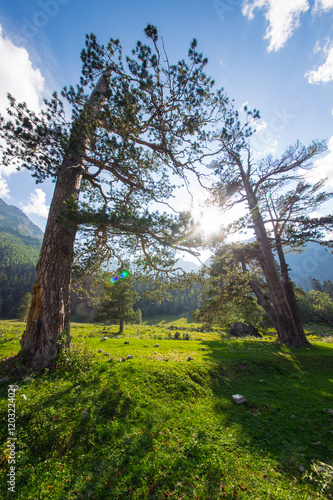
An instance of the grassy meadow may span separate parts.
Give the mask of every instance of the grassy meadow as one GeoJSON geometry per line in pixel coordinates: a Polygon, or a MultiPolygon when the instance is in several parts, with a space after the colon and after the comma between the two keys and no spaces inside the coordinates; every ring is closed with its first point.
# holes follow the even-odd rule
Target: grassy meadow
{"type": "Polygon", "coordinates": [[[158,318],[148,324],[126,326],[124,334],[118,335],[118,327],[89,324],[72,324],[72,347],[62,352],[57,361],[57,370],[40,373],[26,373],[15,359],[24,325],[13,321],[0,322],[0,378],[9,376],[9,381],[0,382],[0,498],[24,500],[119,499],[304,499],[333,498],[333,416],[326,409],[333,409],[333,331],[319,325],[307,327],[310,349],[292,349],[276,344],[274,334],[261,338],[233,339],[217,328],[210,332],[201,332],[200,325],[188,324],[185,318],[158,318]],[[7,443],[8,384],[17,384],[19,388],[16,393],[16,493],[8,491],[7,479],[9,450],[7,443]],[[245,395],[247,405],[236,405],[231,401],[234,394],[245,395]],[[119,360],[133,354],[133,359],[119,360]]]}

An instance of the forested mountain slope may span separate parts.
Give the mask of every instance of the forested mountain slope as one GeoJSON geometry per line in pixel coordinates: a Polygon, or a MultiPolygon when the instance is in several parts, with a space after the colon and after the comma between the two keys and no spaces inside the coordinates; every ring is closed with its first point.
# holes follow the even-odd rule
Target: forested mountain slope
{"type": "Polygon", "coordinates": [[[20,301],[24,294],[32,291],[35,277],[35,267],[37,263],[43,232],[18,208],[7,204],[0,198],[0,318],[14,318],[20,301]]]}

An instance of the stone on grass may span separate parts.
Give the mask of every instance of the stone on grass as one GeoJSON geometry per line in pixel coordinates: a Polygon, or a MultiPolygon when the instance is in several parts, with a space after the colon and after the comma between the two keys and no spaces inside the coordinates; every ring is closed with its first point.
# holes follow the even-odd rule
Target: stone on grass
{"type": "Polygon", "coordinates": [[[109,338],[107,337],[106,336],[102,338],[101,341],[105,341],[109,338]]]}
{"type": "Polygon", "coordinates": [[[133,355],[129,355],[128,354],[127,359],[134,359],[134,356],[133,355]]]}
{"type": "Polygon", "coordinates": [[[245,404],[247,402],[245,397],[239,394],[235,394],[237,395],[233,395],[232,398],[233,402],[237,404],[237,405],[241,404],[245,404]]]}
{"type": "Polygon", "coordinates": [[[102,353],[103,351],[104,350],[100,349],[99,348],[98,353],[102,353]]]}
{"type": "Polygon", "coordinates": [[[156,350],[154,353],[155,354],[157,354],[156,350]]]}
{"type": "Polygon", "coordinates": [[[110,362],[114,361],[113,360],[113,358],[111,358],[107,361],[110,362]]]}
{"type": "Polygon", "coordinates": [[[110,356],[111,353],[105,353],[102,355],[106,356],[110,356]]]}
{"type": "Polygon", "coordinates": [[[4,382],[9,380],[9,378],[10,377],[6,376],[2,378],[1,377],[0,382],[4,382]]]}
{"type": "Polygon", "coordinates": [[[316,446],[322,446],[322,444],[319,440],[318,442],[313,442],[312,444],[316,446]]]}
{"type": "Polygon", "coordinates": [[[129,344],[129,341],[124,341],[124,344],[129,344]]]}
{"type": "Polygon", "coordinates": [[[201,347],[202,352],[203,351],[206,351],[206,348],[205,347],[201,347]]]}
{"type": "Polygon", "coordinates": [[[241,322],[236,322],[233,326],[229,332],[230,335],[238,337],[253,336],[258,337],[262,337],[262,336],[258,331],[257,329],[252,326],[247,325],[241,322]]]}
{"type": "Polygon", "coordinates": [[[125,362],[126,360],[127,359],[123,357],[121,358],[120,358],[119,362],[125,362]]]}
{"type": "Polygon", "coordinates": [[[189,356],[188,355],[187,361],[189,361],[193,360],[193,357],[189,356]]]}
{"type": "Polygon", "coordinates": [[[159,347],[159,344],[156,344],[152,347],[159,347]]]}

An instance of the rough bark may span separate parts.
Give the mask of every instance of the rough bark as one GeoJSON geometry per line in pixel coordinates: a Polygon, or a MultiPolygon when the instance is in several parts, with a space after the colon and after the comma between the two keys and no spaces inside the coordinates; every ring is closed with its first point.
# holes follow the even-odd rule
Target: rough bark
{"type": "Polygon", "coordinates": [[[122,333],[124,330],[124,321],[122,317],[119,322],[119,333],[122,333]]]}
{"type": "Polygon", "coordinates": [[[58,175],[38,263],[36,269],[36,279],[33,291],[33,297],[25,331],[20,341],[22,349],[22,359],[24,363],[38,370],[51,366],[54,359],[62,348],[70,345],[70,293],[75,239],[77,228],[75,224],[60,222],[58,217],[63,207],[63,203],[72,196],[78,201],[81,182],[84,171],[84,157],[89,146],[91,135],[94,131],[97,114],[105,102],[104,94],[110,73],[109,69],[103,73],[98,82],[80,116],[73,126],[69,143],[69,152],[65,156],[58,175]]]}
{"type": "Polygon", "coordinates": [[[77,164],[73,158],[65,158],[63,167],[58,176],[38,263],[36,270],[36,280],[34,285],[32,302],[25,330],[20,342],[22,347],[28,358],[28,364],[35,369],[42,369],[50,365],[61,348],[61,336],[66,335],[64,344],[68,346],[70,342],[70,289],[76,226],[57,222],[57,218],[64,203],[72,194],[78,199],[83,170],[77,164]],[[72,166],[75,162],[77,167],[72,166]]]}
{"type": "Polygon", "coordinates": [[[275,236],[277,253],[279,258],[282,282],[294,319],[296,325],[298,329],[300,336],[306,340],[300,313],[294,291],[293,285],[290,279],[288,270],[288,266],[286,262],[283,250],[280,236],[277,233],[275,236]]]}
{"type": "Polygon", "coordinates": [[[264,223],[260,213],[257,201],[255,195],[242,167],[240,165],[240,170],[247,195],[247,199],[254,225],[254,228],[260,248],[259,259],[268,287],[271,301],[274,312],[274,325],[277,331],[279,342],[288,346],[303,346],[309,344],[304,334],[302,335],[295,322],[294,316],[279,275],[269,241],[264,223]]]}
{"type": "Polygon", "coordinates": [[[255,280],[251,280],[250,285],[252,289],[256,296],[258,304],[264,309],[267,315],[268,315],[274,325],[276,322],[275,313],[268,296],[267,295],[263,293],[258,284],[255,280]]]}

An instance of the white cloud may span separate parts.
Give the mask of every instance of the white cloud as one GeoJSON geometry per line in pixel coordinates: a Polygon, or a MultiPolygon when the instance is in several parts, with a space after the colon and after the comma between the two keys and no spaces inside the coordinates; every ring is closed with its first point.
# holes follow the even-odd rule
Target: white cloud
{"type": "Polygon", "coordinates": [[[7,182],[1,175],[1,172],[0,175],[0,198],[10,199],[8,183],[7,182]]]}
{"type": "Polygon", "coordinates": [[[36,188],[34,192],[30,196],[30,203],[26,204],[27,205],[20,204],[20,207],[26,215],[35,214],[41,217],[46,218],[48,217],[49,207],[45,204],[46,195],[41,188],[36,188]]]}
{"type": "Polygon", "coordinates": [[[310,70],[306,72],[304,76],[307,78],[309,83],[313,85],[318,84],[322,82],[324,83],[326,82],[333,81],[333,44],[329,49],[326,46],[321,49],[326,56],[325,62],[320,66],[319,66],[317,70],[310,70]]]}
{"type": "Polygon", "coordinates": [[[314,167],[306,176],[307,181],[314,183],[319,181],[319,179],[328,178],[327,182],[324,187],[325,190],[332,189],[333,187],[333,134],[328,142],[328,154],[314,162],[314,167]]]}
{"type": "MultiPolygon", "coordinates": [[[[3,35],[1,25],[0,27],[0,113],[5,116],[8,105],[7,93],[11,94],[20,102],[26,102],[29,108],[37,112],[40,110],[40,95],[44,88],[44,79],[39,69],[34,68],[26,48],[16,46],[7,38],[3,35]]],[[[0,158],[0,196],[10,199],[8,183],[4,178],[9,176],[17,171],[15,166],[4,166],[0,158]]]]}
{"type": "Polygon", "coordinates": [[[30,59],[29,54],[25,48],[16,46],[7,38],[3,35],[1,25],[0,28],[0,112],[4,112],[8,106],[7,93],[11,93],[17,100],[27,102],[29,108],[37,112],[40,108],[40,95],[44,88],[44,79],[39,69],[34,67],[30,59]]]}
{"type": "Polygon", "coordinates": [[[321,10],[325,11],[330,9],[333,8],[333,0],[316,0],[315,3],[314,12],[316,12],[321,10]]]}
{"type": "Polygon", "coordinates": [[[269,41],[268,52],[276,51],[283,47],[287,41],[292,35],[295,30],[299,27],[301,14],[307,11],[310,7],[308,0],[245,0],[242,10],[243,15],[247,17],[251,21],[254,17],[254,13],[255,9],[264,9],[264,14],[268,24],[264,38],[269,41]]]}

